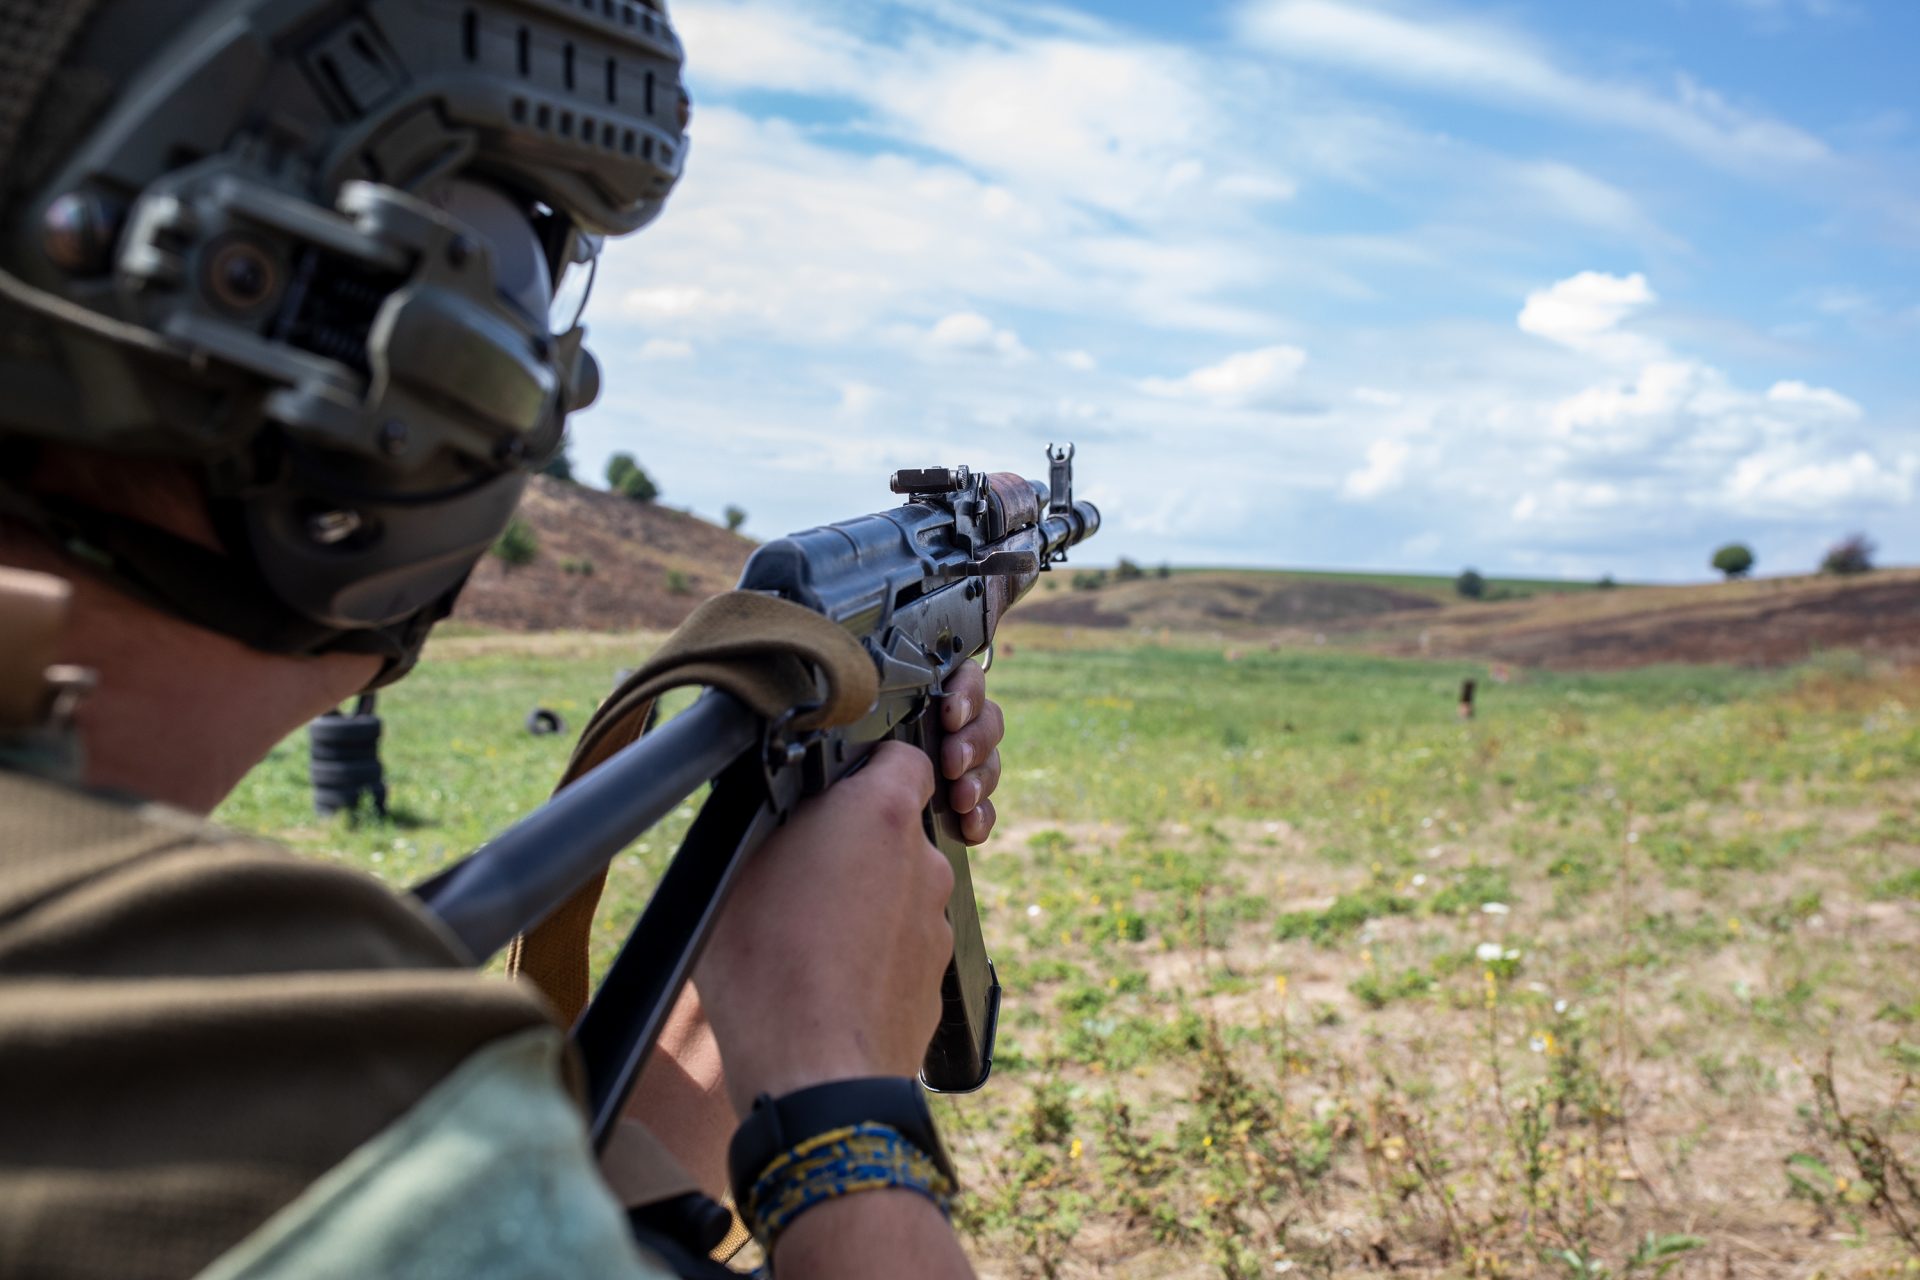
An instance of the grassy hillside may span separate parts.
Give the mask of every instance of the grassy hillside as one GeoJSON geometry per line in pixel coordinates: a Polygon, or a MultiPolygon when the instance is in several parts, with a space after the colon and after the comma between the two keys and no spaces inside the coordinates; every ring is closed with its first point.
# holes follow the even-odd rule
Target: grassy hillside
{"type": "MultiPolygon", "coordinates": [[[[1484,690],[1479,720],[1454,718],[1456,681],[1479,665],[1316,650],[1273,652],[1035,628],[996,664],[991,684],[1009,713],[1002,831],[975,861],[984,924],[1007,989],[997,1076],[982,1093],[940,1104],[968,1193],[959,1218],[984,1276],[1233,1277],[1312,1275],[1661,1276],[1905,1276],[1919,1252],[1920,1127],[1909,1081],[1920,1059],[1920,678],[1838,660],[1789,672],[1662,667],[1606,674],[1532,674],[1484,690]]],[[[384,697],[397,819],[320,825],[309,817],[299,741],[279,748],[221,815],[405,885],[540,800],[569,745],[520,730],[532,704],[559,708],[575,724],[648,640],[560,636],[443,641],[414,678],[384,697]]],[[[689,815],[684,811],[618,861],[598,947],[604,964],[689,815]]]]}

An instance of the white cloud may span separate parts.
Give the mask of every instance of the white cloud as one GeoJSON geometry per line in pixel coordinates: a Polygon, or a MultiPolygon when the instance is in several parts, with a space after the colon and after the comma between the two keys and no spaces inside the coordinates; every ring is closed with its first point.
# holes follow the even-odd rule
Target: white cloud
{"type": "Polygon", "coordinates": [[[1672,93],[1590,77],[1561,65],[1552,54],[1513,29],[1429,5],[1398,10],[1341,0],[1251,0],[1240,13],[1240,30],[1247,41],[1279,57],[1331,65],[1466,98],[1555,113],[1633,129],[1728,166],[1777,172],[1781,166],[1803,166],[1827,160],[1831,154],[1819,139],[1793,126],[1733,107],[1713,92],[1682,78],[1672,93]]]}
{"type": "Polygon", "coordinates": [[[639,358],[644,361],[681,361],[691,359],[695,354],[695,347],[689,342],[674,339],[654,338],[646,341],[639,350],[639,358]]]}
{"type": "Polygon", "coordinates": [[[1147,378],[1140,383],[1142,390],[1164,398],[1197,400],[1222,408],[1250,407],[1270,402],[1274,395],[1292,383],[1308,359],[1305,352],[1293,346],[1277,345],[1233,355],[1215,365],[1199,368],[1179,379],[1147,378]]]}
{"type": "Polygon", "coordinates": [[[930,344],[940,350],[990,356],[1009,361],[1023,360],[1029,354],[1018,335],[1011,330],[997,327],[986,317],[975,312],[963,312],[950,315],[937,322],[926,335],[930,344]]]}
{"type": "Polygon", "coordinates": [[[1366,465],[1348,474],[1343,484],[1343,493],[1350,499],[1369,499],[1400,487],[1404,479],[1410,451],[1406,443],[1396,440],[1379,440],[1368,446],[1366,465]]]}
{"type": "Polygon", "coordinates": [[[883,394],[878,388],[859,381],[850,381],[842,384],[839,390],[838,409],[841,414],[850,418],[863,418],[883,398],[883,394]]]}
{"type": "Polygon", "coordinates": [[[1520,329],[1581,353],[1617,360],[1644,358],[1652,350],[1649,343],[1620,329],[1623,320],[1657,300],[1644,275],[1636,273],[1625,278],[1588,270],[1528,296],[1518,319],[1520,329]]]}
{"type": "Polygon", "coordinates": [[[1812,413],[1849,421],[1860,419],[1864,415],[1861,406],[1850,398],[1829,388],[1814,387],[1800,381],[1782,381],[1774,384],[1766,393],[1768,401],[1774,404],[1806,409],[1812,413]]]}
{"type": "Polygon", "coordinates": [[[1769,447],[1741,460],[1725,484],[1728,500],[1754,512],[1783,509],[1813,512],[1852,507],[1862,503],[1908,503],[1913,498],[1920,459],[1910,453],[1889,464],[1860,449],[1843,457],[1823,459],[1805,444],[1769,447]]]}
{"type": "Polygon", "coordinates": [[[1094,356],[1083,350],[1073,350],[1060,353],[1058,357],[1060,362],[1076,372],[1087,373],[1095,371],[1098,367],[1098,361],[1094,356]]]}

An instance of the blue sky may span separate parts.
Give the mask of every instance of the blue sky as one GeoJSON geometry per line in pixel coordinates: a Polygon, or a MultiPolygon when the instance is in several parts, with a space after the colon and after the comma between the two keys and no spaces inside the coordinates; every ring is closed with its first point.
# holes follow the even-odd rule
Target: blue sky
{"type": "Polygon", "coordinates": [[[1038,474],[1048,441],[1077,441],[1082,488],[1108,516],[1093,560],[1543,573],[1648,580],[1701,578],[1713,546],[1736,537],[1755,546],[1763,573],[1803,571],[1840,535],[1865,529],[1889,561],[1920,562],[1920,102],[1911,73],[1920,8],[1909,0],[1628,0],[1478,4],[1421,0],[1253,0],[1055,5],[978,0],[678,0],[696,112],[687,176],[657,225],[610,248],[588,316],[608,391],[574,426],[576,464],[595,474],[615,448],[635,452],[675,502],[709,514],[738,502],[758,537],[880,507],[892,468],[955,462],[1038,474]]]}

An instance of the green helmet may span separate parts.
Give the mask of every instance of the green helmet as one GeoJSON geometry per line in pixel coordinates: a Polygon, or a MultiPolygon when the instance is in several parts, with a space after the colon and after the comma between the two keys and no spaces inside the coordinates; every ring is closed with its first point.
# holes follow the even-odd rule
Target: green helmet
{"type": "Polygon", "coordinates": [[[681,47],[656,0],[0,0],[0,463],[0,512],[35,525],[129,591],[189,620],[273,653],[372,652],[387,658],[383,681],[401,674],[513,511],[528,477],[560,450],[565,416],[596,397],[599,377],[577,317],[602,238],[637,230],[657,215],[686,157],[681,47]],[[33,451],[46,441],[185,461],[202,473],[223,555],[144,524],[32,490],[33,451]]]}

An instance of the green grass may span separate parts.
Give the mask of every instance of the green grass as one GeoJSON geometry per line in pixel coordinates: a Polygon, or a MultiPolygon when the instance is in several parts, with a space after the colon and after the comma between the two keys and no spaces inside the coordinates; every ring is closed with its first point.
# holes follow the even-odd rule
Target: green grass
{"type": "MultiPolygon", "coordinates": [[[[1920,1037],[1920,679],[1837,660],[1792,673],[1690,667],[1484,682],[1485,668],[1331,653],[1246,653],[1100,637],[1074,652],[1023,641],[989,678],[1009,717],[1001,835],[975,857],[983,924],[1007,989],[994,1082],[938,1108],[970,1191],[959,1216],[984,1275],[1271,1275],[1280,1270],[1503,1277],[1595,1269],[1652,1275],[1669,1259],[1651,1241],[1698,1236],[1707,1244],[1676,1254],[1676,1274],[1739,1271],[1758,1247],[1796,1274],[1907,1276],[1887,1205],[1906,1207],[1870,1132],[1910,1168],[1920,1136],[1907,1079],[1920,1037]],[[1793,1155],[1834,1173],[1812,1200],[1787,1177],[1793,1155]],[[1459,722],[1454,700],[1463,675],[1484,677],[1478,719],[1459,722]],[[1843,1112],[1832,1112],[1813,1070],[1832,1047],[1843,1112]],[[1889,1191],[1863,1199],[1854,1151],[1867,1150],[1889,1191]]],[[[565,761],[568,739],[529,737],[521,725],[535,704],[558,710],[575,730],[633,652],[603,640],[554,654],[483,638],[449,645],[382,701],[395,819],[319,822],[310,817],[302,741],[282,745],[219,815],[406,885],[538,804],[565,761]]],[[[686,808],[616,863],[597,940],[598,962],[609,958],[690,813],[686,808]]]]}

